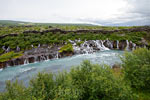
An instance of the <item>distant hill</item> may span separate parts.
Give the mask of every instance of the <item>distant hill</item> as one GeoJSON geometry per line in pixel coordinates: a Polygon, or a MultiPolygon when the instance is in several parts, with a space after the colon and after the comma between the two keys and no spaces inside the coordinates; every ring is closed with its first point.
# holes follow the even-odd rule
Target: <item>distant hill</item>
{"type": "Polygon", "coordinates": [[[53,26],[58,25],[62,25],[63,27],[63,25],[67,26],[71,25],[76,26],[94,26],[96,25],[89,24],[85,24],[71,23],[36,23],[28,22],[20,21],[6,20],[0,20],[0,24],[1,26],[6,25],[10,26],[13,25],[18,25],[16,26],[21,25],[52,25],[53,26]]]}
{"type": "Polygon", "coordinates": [[[6,20],[0,20],[0,25],[13,25],[26,24],[28,22],[18,21],[6,20]]]}

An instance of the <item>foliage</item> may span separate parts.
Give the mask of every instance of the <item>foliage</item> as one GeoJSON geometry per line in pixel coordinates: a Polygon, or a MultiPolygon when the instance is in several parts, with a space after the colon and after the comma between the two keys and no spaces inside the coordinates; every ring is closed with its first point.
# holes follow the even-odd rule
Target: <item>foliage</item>
{"type": "Polygon", "coordinates": [[[73,52],[73,49],[72,44],[68,44],[64,45],[63,47],[61,47],[59,51],[60,53],[65,52],[73,52]]]}
{"type": "Polygon", "coordinates": [[[18,57],[22,56],[22,52],[16,53],[13,51],[6,53],[0,56],[0,62],[2,62],[10,60],[14,58],[18,58],[18,57]]]}
{"type": "Polygon", "coordinates": [[[148,91],[143,90],[145,91],[141,90],[137,91],[139,90],[134,90],[135,92],[138,96],[138,100],[150,100],[150,92],[148,91]]]}
{"type": "MultiPolygon", "coordinates": [[[[30,23],[26,22],[8,21],[0,21],[0,36],[9,34],[14,33],[19,35],[15,36],[7,36],[5,37],[0,39],[0,48],[2,48],[2,46],[8,47],[8,45],[11,49],[12,50],[16,51],[17,44],[21,49],[22,50],[27,50],[31,49],[31,45],[38,46],[38,44],[46,44],[51,45],[56,44],[61,45],[65,43],[68,39],[73,40],[77,39],[81,39],[81,41],[88,40],[107,40],[105,39],[114,40],[120,40],[118,41],[124,40],[128,40],[139,45],[141,44],[141,38],[145,38],[150,45],[149,35],[150,34],[143,31],[139,32],[128,32],[128,31],[124,33],[120,31],[109,34],[104,34],[100,33],[94,34],[96,33],[84,32],[79,34],[77,33],[72,33],[72,32],[65,34],[63,34],[59,32],[54,33],[50,32],[44,33],[39,33],[44,30],[46,31],[47,30],[58,28],[64,30],[79,30],[79,29],[83,30],[87,29],[85,30],[113,30],[124,29],[137,28],[135,27],[116,27],[102,26],[98,26],[86,24],[65,24],[43,23],[30,23]],[[32,33],[30,33],[25,33],[23,32],[28,31],[32,33]],[[36,34],[31,32],[36,30],[36,34]]],[[[1,49],[0,50],[0,54],[5,52],[1,49]]]]}
{"type": "Polygon", "coordinates": [[[132,53],[126,52],[123,57],[122,59],[124,72],[125,76],[125,79],[130,82],[131,82],[131,86],[136,89],[145,90],[149,90],[150,88],[150,50],[144,48],[141,48],[134,50],[132,53]]]}
{"type": "Polygon", "coordinates": [[[139,32],[141,33],[137,32],[127,33],[123,36],[120,35],[120,33],[104,34],[100,34],[84,33],[80,34],[70,33],[66,34],[56,33],[54,34],[50,32],[48,33],[46,33],[42,35],[43,34],[37,34],[39,33],[35,34],[31,33],[32,34],[20,34],[17,36],[8,36],[4,38],[0,39],[0,47],[4,46],[8,47],[9,46],[12,50],[16,50],[17,44],[21,49],[22,50],[31,49],[31,45],[38,46],[38,44],[47,44],[51,45],[56,44],[60,45],[64,44],[69,38],[70,40],[81,39],[81,41],[88,40],[107,40],[105,39],[114,40],[126,40],[126,39],[130,41],[132,41],[137,44],[139,44],[141,40],[141,39],[145,34],[145,32],[139,32]]]}
{"type": "Polygon", "coordinates": [[[81,41],[76,43],[78,44],[77,45],[79,46],[85,42],[81,41]]]}
{"type": "Polygon", "coordinates": [[[4,53],[4,51],[1,47],[0,50],[0,54],[4,53]]]}
{"type": "Polygon", "coordinates": [[[0,97],[0,100],[134,100],[135,95],[132,93],[131,89],[125,82],[121,77],[115,77],[113,74],[112,70],[107,66],[101,66],[97,64],[92,64],[88,61],[84,61],[81,65],[76,67],[72,68],[70,72],[65,72],[57,74],[48,73],[39,73],[37,77],[32,80],[31,81],[30,86],[27,88],[17,83],[7,84],[6,92],[2,93],[0,97]]]}

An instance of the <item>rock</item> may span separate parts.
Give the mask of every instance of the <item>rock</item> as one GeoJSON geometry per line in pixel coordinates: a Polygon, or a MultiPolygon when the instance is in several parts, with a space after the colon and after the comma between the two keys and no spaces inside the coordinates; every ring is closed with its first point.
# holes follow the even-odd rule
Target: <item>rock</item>
{"type": "Polygon", "coordinates": [[[117,41],[113,41],[113,48],[116,49],[117,49],[117,41]]]}
{"type": "Polygon", "coordinates": [[[141,43],[143,47],[148,45],[148,43],[143,37],[140,42],[141,43]]]}
{"type": "Polygon", "coordinates": [[[127,44],[126,45],[126,40],[121,40],[119,43],[119,48],[120,50],[124,50],[126,48],[127,44]]]}
{"type": "Polygon", "coordinates": [[[114,64],[112,67],[112,69],[116,69],[121,68],[121,65],[119,64],[114,64]]]}
{"type": "MultiPolygon", "coordinates": [[[[50,47],[48,46],[50,45],[43,44],[45,45],[41,45],[37,48],[32,48],[31,50],[27,50],[25,51],[23,56],[19,58],[10,60],[5,62],[0,62],[0,68],[4,68],[8,66],[23,65],[21,64],[27,63],[25,64],[29,63],[33,63],[37,61],[39,62],[42,61],[55,58],[60,58],[74,55],[75,54],[80,54],[91,53],[95,52],[104,48],[105,51],[108,46],[107,50],[109,50],[108,48],[114,49],[115,48],[117,47],[117,43],[116,41],[102,40],[104,41],[100,40],[87,40],[89,41],[85,41],[82,45],[81,43],[80,47],[78,46],[76,46],[80,49],[73,52],[66,52],[58,53],[60,47],[62,47],[62,45],[54,45],[50,47]]],[[[117,42],[120,44],[118,45],[120,50],[124,50],[126,48],[127,44],[127,41],[125,40],[124,40],[117,42]]],[[[133,48],[133,44],[130,40],[129,44],[129,48],[131,49],[133,48]]],[[[114,65],[113,68],[116,68],[116,65],[114,65]]],[[[74,47],[73,47],[74,49],[76,48],[74,47]]]]}
{"type": "Polygon", "coordinates": [[[114,43],[114,42],[107,39],[107,40],[104,41],[104,46],[110,49],[114,49],[113,45],[114,43]]]}

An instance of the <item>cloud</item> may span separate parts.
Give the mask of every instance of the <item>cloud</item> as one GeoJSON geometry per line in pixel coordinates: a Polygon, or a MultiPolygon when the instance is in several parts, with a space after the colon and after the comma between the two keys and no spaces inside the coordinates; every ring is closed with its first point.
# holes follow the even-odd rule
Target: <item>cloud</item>
{"type": "Polygon", "coordinates": [[[0,13],[1,11],[0,19],[19,20],[37,22],[42,22],[61,23],[90,23],[100,25],[150,25],[150,0],[0,0],[0,13]]]}
{"type": "Polygon", "coordinates": [[[104,19],[97,18],[95,19],[88,18],[82,19],[78,19],[84,22],[94,23],[96,24],[109,26],[113,25],[118,26],[129,26],[150,25],[150,0],[123,0],[126,2],[126,6],[120,10],[122,10],[122,13],[121,13],[117,15],[114,14],[115,17],[114,18],[104,19]]]}

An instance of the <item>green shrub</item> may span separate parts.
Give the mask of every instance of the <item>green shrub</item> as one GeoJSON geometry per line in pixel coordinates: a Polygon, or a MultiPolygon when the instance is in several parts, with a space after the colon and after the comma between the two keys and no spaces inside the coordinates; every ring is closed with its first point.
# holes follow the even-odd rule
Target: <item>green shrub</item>
{"type": "Polygon", "coordinates": [[[84,61],[81,65],[76,68],[73,68],[70,73],[71,78],[72,82],[73,85],[78,89],[80,89],[81,100],[132,100],[130,99],[135,100],[131,97],[133,97],[133,93],[131,91],[130,87],[123,81],[121,77],[115,77],[112,71],[109,66],[103,65],[105,66],[101,66],[96,64],[92,64],[88,61],[84,61]]]}
{"type": "Polygon", "coordinates": [[[4,50],[0,48],[0,54],[4,53],[4,50]]]}
{"type": "Polygon", "coordinates": [[[131,90],[131,89],[125,82],[121,77],[115,77],[112,71],[109,66],[103,65],[105,66],[101,66],[97,64],[92,64],[88,61],[84,61],[81,65],[76,67],[72,68],[70,72],[62,72],[58,74],[46,73],[39,73],[37,77],[32,80],[31,79],[30,86],[27,88],[23,87],[25,86],[20,85],[17,83],[7,84],[6,92],[2,93],[0,99],[1,100],[134,100],[134,95],[131,90]]]}
{"type": "Polygon", "coordinates": [[[81,41],[76,43],[78,44],[77,45],[79,46],[85,42],[81,41]]]}
{"type": "Polygon", "coordinates": [[[122,58],[123,66],[125,75],[125,79],[130,82],[131,82],[132,87],[137,89],[148,90],[150,89],[150,50],[144,48],[141,48],[134,50],[132,53],[126,52],[122,58]]]}
{"type": "Polygon", "coordinates": [[[73,52],[73,49],[72,44],[66,44],[68,45],[63,45],[65,46],[61,47],[59,51],[60,53],[65,52],[73,52]]]}
{"type": "Polygon", "coordinates": [[[9,60],[15,58],[17,58],[23,55],[21,52],[17,53],[16,53],[13,51],[6,53],[0,56],[0,62],[8,61],[9,60]]]}

